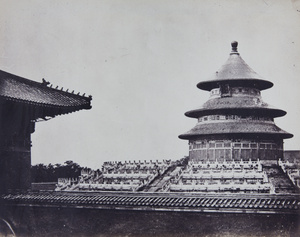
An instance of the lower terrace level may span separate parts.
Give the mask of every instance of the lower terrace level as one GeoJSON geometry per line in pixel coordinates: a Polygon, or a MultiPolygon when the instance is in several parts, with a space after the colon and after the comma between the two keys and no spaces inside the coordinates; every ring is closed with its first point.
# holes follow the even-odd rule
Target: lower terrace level
{"type": "Polygon", "coordinates": [[[113,170],[107,171],[105,164],[102,173],[91,171],[87,172],[83,171],[81,175],[78,179],[70,179],[66,178],[58,180],[56,191],[87,191],[91,192],[95,191],[154,192],[187,192],[210,193],[298,193],[299,189],[298,183],[299,178],[298,174],[300,167],[295,162],[295,167],[286,172],[282,162],[267,165],[259,160],[251,160],[227,161],[219,162],[218,160],[212,161],[198,161],[192,160],[187,157],[179,161],[170,163],[166,166],[158,167],[154,170],[150,167],[141,169],[138,162],[136,166],[124,167],[120,161],[113,170]]]}

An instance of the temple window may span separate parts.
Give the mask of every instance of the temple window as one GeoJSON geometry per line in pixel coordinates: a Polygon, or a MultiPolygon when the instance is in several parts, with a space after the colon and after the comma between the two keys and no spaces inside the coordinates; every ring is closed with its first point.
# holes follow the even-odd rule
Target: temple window
{"type": "Polygon", "coordinates": [[[252,95],[252,96],[255,95],[260,95],[260,94],[259,90],[254,89],[252,88],[236,87],[234,88],[231,89],[231,90],[234,94],[241,95],[241,94],[252,95]]]}
{"type": "Polygon", "coordinates": [[[221,120],[248,120],[265,121],[275,121],[272,118],[268,117],[262,117],[252,116],[248,116],[242,115],[244,116],[234,115],[210,115],[208,116],[199,117],[198,119],[198,122],[208,121],[221,120]]]}
{"type": "Polygon", "coordinates": [[[234,115],[226,115],[226,120],[230,120],[234,119],[234,115]]]}
{"type": "Polygon", "coordinates": [[[230,88],[228,84],[223,85],[223,83],[220,87],[221,96],[230,96],[230,88]]]}
{"type": "Polygon", "coordinates": [[[265,149],[265,144],[259,144],[259,148],[261,149],[265,149]]]}

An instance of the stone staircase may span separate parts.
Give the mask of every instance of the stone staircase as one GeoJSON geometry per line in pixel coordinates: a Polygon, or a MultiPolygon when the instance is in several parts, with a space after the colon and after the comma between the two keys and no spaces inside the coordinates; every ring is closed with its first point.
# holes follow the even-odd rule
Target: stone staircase
{"type": "Polygon", "coordinates": [[[270,182],[275,188],[275,193],[297,193],[297,189],[293,183],[289,178],[285,172],[284,174],[284,172],[280,166],[276,165],[270,165],[266,166],[263,166],[263,170],[266,172],[270,182]]]}

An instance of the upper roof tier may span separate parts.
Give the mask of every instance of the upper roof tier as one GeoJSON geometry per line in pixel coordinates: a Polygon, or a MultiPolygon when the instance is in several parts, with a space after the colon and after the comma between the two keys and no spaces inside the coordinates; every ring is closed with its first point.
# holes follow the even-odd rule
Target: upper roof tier
{"type": "Polygon", "coordinates": [[[21,104],[34,106],[36,109],[38,108],[42,109],[48,112],[43,113],[43,116],[53,116],[77,111],[83,109],[90,109],[92,97],[91,96],[87,97],[83,95],[76,94],[65,91],[52,88],[53,87],[48,85],[51,83],[44,81],[40,83],[18,76],[8,73],[4,71],[0,70],[0,99],[2,100],[13,101],[21,104]]]}
{"type": "Polygon", "coordinates": [[[246,64],[246,62],[242,59],[237,50],[238,43],[235,41],[231,43],[232,47],[232,51],[230,54],[229,58],[226,62],[209,80],[198,83],[197,86],[200,89],[210,91],[211,89],[218,88],[221,82],[235,86],[252,87],[261,90],[267,89],[272,87],[273,83],[264,79],[246,64]]]}

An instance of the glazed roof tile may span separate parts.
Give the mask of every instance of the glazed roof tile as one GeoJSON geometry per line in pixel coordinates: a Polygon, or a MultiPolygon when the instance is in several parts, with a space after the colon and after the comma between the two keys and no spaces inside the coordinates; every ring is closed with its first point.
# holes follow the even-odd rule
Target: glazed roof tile
{"type": "Polygon", "coordinates": [[[228,111],[231,112],[234,110],[236,114],[243,114],[247,113],[250,115],[256,115],[260,114],[265,116],[278,117],[283,116],[287,113],[285,111],[278,109],[264,102],[260,98],[248,96],[233,97],[226,97],[210,99],[199,108],[194,110],[189,111],[185,113],[186,116],[194,118],[198,118],[200,116],[219,113],[220,111],[224,112],[228,111]]]}
{"type": "Polygon", "coordinates": [[[91,97],[87,97],[83,96],[52,88],[51,88],[45,83],[40,83],[5,72],[0,70],[0,98],[6,100],[14,101],[19,103],[32,105],[40,107],[52,108],[59,109],[59,114],[67,113],[83,109],[91,109],[91,97]]]}
{"type": "Polygon", "coordinates": [[[273,86],[273,83],[265,80],[251,68],[245,62],[241,57],[237,51],[237,42],[232,42],[232,51],[229,58],[223,66],[217,71],[215,73],[209,80],[198,83],[197,87],[204,90],[210,90],[214,88],[218,88],[220,83],[225,82],[232,83],[240,85],[245,85],[243,86],[249,85],[261,90],[269,88],[273,86]]]}
{"type": "Polygon", "coordinates": [[[240,121],[229,122],[225,122],[203,123],[199,123],[193,128],[189,131],[179,136],[179,138],[184,139],[190,139],[193,137],[198,137],[204,135],[227,134],[247,134],[266,135],[270,134],[271,135],[277,135],[284,138],[289,138],[293,136],[293,135],[283,130],[278,127],[273,123],[268,123],[257,121],[246,121],[248,122],[240,121]]]}
{"type": "Polygon", "coordinates": [[[208,196],[185,196],[178,195],[169,196],[149,195],[115,194],[87,193],[48,193],[44,194],[38,193],[28,193],[26,194],[8,194],[0,196],[0,200],[2,204],[15,205],[46,206],[59,206],[97,208],[111,208],[126,209],[134,208],[144,210],[145,207],[165,210],[169,209],[184,210],[188,207],[188,210],[210,210],[221,211],[224,209],[243,212],[249,210],[256,212],[262,211],[265,212],[298,212],[300,207],[300,200],[299,196],[274,196],[270,195],[260,196],[244,196],[246,195],[240,196],[236,195],[232,196],[224,196],[220,195],[208,196]]]}

